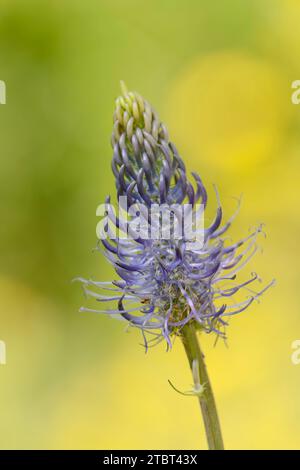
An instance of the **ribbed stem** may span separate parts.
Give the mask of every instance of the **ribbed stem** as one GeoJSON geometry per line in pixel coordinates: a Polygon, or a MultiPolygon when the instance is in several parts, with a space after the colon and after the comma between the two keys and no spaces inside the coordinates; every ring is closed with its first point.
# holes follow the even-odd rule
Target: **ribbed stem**
{"type": "Polygon", "coordinates": [[[204,355],[201,351],[194,325],[192,324],[186,324],[181,331],[183,344],[186,352],[191,369],[192,371],[193,361],[198,360],[200,383],[205,386],[203,394],[199,398],[199,402],[202,413],[209,450],[224,450],[222,435],[214,397],[207,371],[204,359],[204,355]]]}

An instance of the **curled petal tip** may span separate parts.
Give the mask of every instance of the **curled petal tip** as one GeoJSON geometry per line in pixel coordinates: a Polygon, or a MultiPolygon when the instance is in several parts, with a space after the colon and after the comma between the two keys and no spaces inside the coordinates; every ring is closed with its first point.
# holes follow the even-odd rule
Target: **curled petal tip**
{"type": "Polygon", "coordinates": [[[128,90],[126,85],[124,81],[122,80],[120,80],[120,86],[123,97],[124,96],[128,93],[128,90]]]}

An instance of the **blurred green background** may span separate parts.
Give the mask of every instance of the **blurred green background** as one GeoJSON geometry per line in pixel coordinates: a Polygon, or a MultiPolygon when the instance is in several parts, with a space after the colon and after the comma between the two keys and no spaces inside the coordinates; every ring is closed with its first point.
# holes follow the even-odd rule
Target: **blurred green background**
{"type": "Polygon", "coordinates": [[[84,300],[80,286],[69,281],[77,275],[108,281],[114,274],[100,254],[91,252],[96,243],[96,208],[114,188],[110,165],[110,138],[114,100],[118,94],[120,79],[145,96],[160,113],[189,168],[201,174],[212,196],[210,200],[211,215],[215,206],[212,184],[217,183],[227,216],[235,209],[235,196],[244,195],[240,214],[231,233],[236,238],[248,233],[248,228],[264,221],[268,238],[261,240],[263,250],[246,269],[246,274],[256,269],[266,282],[276,277],[277,286],[264,295],[261,302],[232,320],[228,332],[228,348],[220,341],[214,349],[212,336],[202,340],[215,390],[227,449],[300,448],[300,367],[291,363],[291,343],[300,337],[299,286],[299,246],[300,212],[299,199],[300,107],[291,103],[291,82],[300,78],[299,44],[300,0],[226,0],[219,2],[204,0],[153,0],[149,3],[132,0],[2,0],[0,10],[0,77],[7,85],[7,104],[0,107],[1,164],[0,181],[1,231],[0,238],[0,339],[7,343],[7,365],[0,365],[0,448],[149,448],[164,449],[205,448],[205,437],[196,400],[177,395],[166,382],[169,378],[181,389],[188,389],[191,379],[182,347],[178,340],[170,354],[161,346],[145,355],[137,332],[124,333],[124,324],[102,316],[77,312],[84,300]]]}

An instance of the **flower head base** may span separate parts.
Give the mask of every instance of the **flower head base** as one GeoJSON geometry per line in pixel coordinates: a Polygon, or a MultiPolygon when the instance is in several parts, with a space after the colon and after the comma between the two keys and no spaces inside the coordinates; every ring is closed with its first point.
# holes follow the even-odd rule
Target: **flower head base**
{"type": "MultiPolygon", "coordinates": [[[[215,218],[209,227],[205,228],[202,247],[192,248],[186,238],[152,239],[146,238],[126,239],[122,238],[102,240],[105,255],[112,264],[121,279],[110,282],[98,282],[82,279],[86,293],[101,302],[116,301],[118,307],[114,310],[98,310],[81,308],[85,311],[92,311],[114,315],[118,314],[132,326],[137,327],[142,331],[146,348],[164,339],[171,347],[171,338],[179,334],[182,327],[189,322],[194,322],[201,330],[225,336],[226,318],[243,311],[273,283],[258,292],[253,292],[248,286],[259,278],[255,273],[246,282],[236,283],[236,275],[257,251],[256,239],[261,230],[260,226],[241,241],[226,246],[224,235],[232,224],[234,216],[222,225],[222,210],[219,202],[215,218]],[[244,299],[236,303],[233,296],[240,291],[248,292],[244,299]],[[95,293],[95,289],[107,291],[107,295],[95,293]]],[[[199,175],[192,173],[194,183],[189,180],[184,164],[175,147],[170,141],[166,129],[151,106],[137,93],[127,91],[123,84],[122,95],[116,101],[112,139],[113,152],[112,169],[115,176],[118,197],[125,195],[129,204],[142,204],[150,208],[154,204],[182,205],[188,201],[193,213],[197,211],[197,205],[201,203],[201,211],[205,211],[207,203],[207,193],[199,175]]],[[[109,220],[115,223],[119,230],[125,230],[124,222],[108,213],[109,220]]],[[[106,227],[109,236],[110,228],[108,223],[106,227]]]]}

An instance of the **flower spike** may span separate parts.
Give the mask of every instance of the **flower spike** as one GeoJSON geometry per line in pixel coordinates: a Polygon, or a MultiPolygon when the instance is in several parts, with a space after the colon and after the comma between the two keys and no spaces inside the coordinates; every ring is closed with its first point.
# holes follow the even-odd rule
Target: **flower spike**
{"type": "MultiPolygon", "coordinates": [[[[172,345],[171,337],[178,335],[186,324],[193,323],[199,330],[225,337],[226,317],[232,316],[243,311],[269,287],[272,283],[258,293],[254,292],[250,296],[235,300],[236,296],[244,292],[249,293],[249,285],[261,280],[255,275],[241,282],[236,282],[236,276],[257,251],[256,238],[263,231],[260,226],[238,242],[229,244],[226,235],[233,222],[240,205],[238,200],[238,209],[230,219],[222,224],[223,213],[219,195],[215,188],[217,199],[216,215],[210,225],[204,229],[204,242],[200,248],[191,248],[183,235],[182,239],[157,237],[159,227],[153,226],[149,237],[144,238],[130,225],[129,233],[133,236],[129,239],[108,237],[102,240],[103,252],[121,280],[105,283],[83,280],[86,295],[95,298],[100,302],[117,301],[117,308],[107,310],[108,314],[119,315],[132,326],[141,329],[146,346],[148,341],[147,336],[155,332],[155,341],[151,341],[151,346],[165,339],[170,349],[172,345]],[[114,295],[97,293],[98,289],[102,291],[114,291],[114,295]]],[[[173,219],[180,226],[184,214],[181,210],[188,202],[191,214],[206,213],[207,192],[200,176],[194,171],[190,179],[180,154],[170,139],[166,128],[153,108],[139,93],[128,90],[125,84],[121,82],[121,94],[116,100],[113,121],[112,144],[113,151],[112,168],[118,197],[125,197],[131,207],[137,204],[144,208],[138,218],[145,223],[149,223],[149,212],[156,205],[174,206],[173,219]],[[201,203],[201,209],[195,209],[201,203]]],[[[123,234],[129,226],[109,208],[110,198],[106,198],[108,213],[107,234],[112,235],[112,225],[123,234]]],[[[101,313],[106,310],[92,310],[101,313]]]]}

